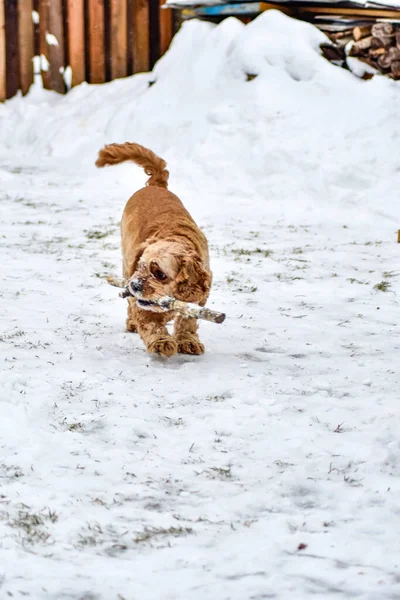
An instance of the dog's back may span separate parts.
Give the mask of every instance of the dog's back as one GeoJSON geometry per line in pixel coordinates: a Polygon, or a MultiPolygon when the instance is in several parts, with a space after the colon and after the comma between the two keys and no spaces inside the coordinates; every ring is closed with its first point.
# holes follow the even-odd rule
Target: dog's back
{"type": "Polygon", "coordinates": [[[134,193],[128,201],[123,212],[121,223],[122,246],[124,255],[129,247],[129,255],[146,240],[167,239],[174,239],[189,240],[203,260],[204,264],[208,265],[208,249],[207,240],[179,198],[168,189],[169,172],[166,168],[166,162],[148,149],[138,144],[127,142],[123,144],[111,144],[104,147],[99,153],[95,166],[102,167],[128,161],[132,161],[143,168],[149,177],[145,187],[134,193]]]}

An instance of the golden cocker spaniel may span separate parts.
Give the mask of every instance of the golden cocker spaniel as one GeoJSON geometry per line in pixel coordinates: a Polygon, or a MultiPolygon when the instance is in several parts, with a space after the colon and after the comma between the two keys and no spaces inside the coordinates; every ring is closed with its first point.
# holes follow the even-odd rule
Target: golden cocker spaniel
{"type": "Polygon", "coordinates": [[[169,173],[166,169],[166,162],[141,145],[132,143],[106,145],[99,153],[96,165],[101,167],[131,160],[143,168],[150,177],[145,188],[139,190],[128,200],[122,216],[121,227],[123,266],[123,275],[126,280],[131,280],[131,286],[136,292],[136,298],[128,298],[128,315],[126,326],[129,331],[138,332],[150,353],[157,353],[166,357],[179,353],[199,355],[205,350],[197,335],[198,324],[196,318],[186,318],[171,311],[166,312],[152,303],[165,296],[170,296],[186,302],[194,302],[204,307],[209,294],[212,278],[209,263],[209,256],[207,240],[183,205],[179,198],[167,189],[169,173]],[[173,336],[168,333],[166,323],[175,319],[173,336]]]}

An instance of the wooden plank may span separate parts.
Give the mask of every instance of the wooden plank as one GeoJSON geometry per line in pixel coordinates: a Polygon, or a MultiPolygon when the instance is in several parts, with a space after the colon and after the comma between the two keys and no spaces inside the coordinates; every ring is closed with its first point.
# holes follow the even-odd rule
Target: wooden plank
{"type": "Polygon", "coordinates": [[[65,66],[64,53],[63,19],[62,6],[62,0],[40,0],[39,9],[40,24],[39,22],[40,34],[41,71],[44,87],[61,93],[65,93],[65,85],[62,72],[65,66]]]}
{"type": "Polygon", "coordinates": [[[150,8],[150,68],[152,68],[160,56],[160,13],[159,0],[149,0],[150,8]]]}
{"type": "Polygon", "coordinates": [[[133,5],[133,25],[134,29],[133,50],[133,63],[134,73],[141,72],[148,72],[150,65],[150,39],[149,35],[150,27],[150,21],[149,2],[146,0],[134,0],[133,5]]]}
{"type": "Polygon", "coordinates": [[[232,2],[227,4],[189,8],[182,9],[182,18],[189,19],[199,17],[221,17],[235,15],[256,15],[271,9],[277,10],[292,16],[297,8],[287,6],[277,5],[265,2],[232,2]]]}
{"type": "Polygon", "coordinates": [[[163,55],[168,49],[172,39],[173,35],[173,14],[172,9],[166,8],[161,8],[165,4],[165,0],[159,0],[160,4],[160,55],[163,55]]]}
{"type": "Polygon", "coordinates": [[[10,98],[17,94],[19,87],[20,78],[19,77],[19,59],[18,36],[18,8],[17,3],[13,0],[5,0],[4,9],[5,7],[5,20],[6,26],[5,30],[6,46],[5,58],[6,60],[6,97],[10,98]]]}
{"type": "Polygon", "coordinates": [[[35,18],[33,18],[34,28],[34,55],[39,57],[40,53],[40,30],[38,17],[39,15],[39,4],[40,0],[33,0],[33,9],[35,12],[35,18]]]}
{"type": "Polygon", "coordinates": [[[20,87],[24,96],[28,92],[30,87],[33,82],[33,68],[34,46],[34,25],[32,20],[33,0],[18,0],[18,10],[19,28],[18,32],[19,36],[19,50],[20,72],[20,87]]]}
{"type": "Polygon", "coordinates": [[[6,99],[6,53],[5,30],[5,11],[4,0],[0,0],[0,103],[6,99]]]}
{"type": "Polygon", "coordinates": [[[111,26],[110,35],[110,43],[111,61],[110,66],[111,70],[110,74],[112,80],[127,76],[128,48],[128,40],[127,35],[128,31],[127,20],[127,0],[110,0],[110,22],[111,26]]]}
{"type": "Polygon", "coordinates": [[[135,33],[133,23],[133,0],[127,0],[127,26],[128,30],[127,49],[127,71],[128,75],[132,75],[134,71],[133,64],[133,57],[134,37],[135,33]]]}
{"type": "Polygon", "coordinates": [[[105,82],[105,33],[104,10],[104,4],[103,0],[88,0],[88,36],[90,83],[101,83],[105,82]]]}
{"type": "Polygon", "coordinates": [[[85,34],[84,11],[84,0],[68,0],[68,13],[67,26],[68,32],[69,64],[72,70],[72,87],[73,87],[85,81],[86,74],[85,65],[85,34]]]}
{"type": "Polygon", "coordinates": [[[295,9],[298,14],[304,13],[323,14],[350,16],[373,17],[377,18],[400,19],[400,8],[397,10],[362,8],[347,8],[328,6],[306,6],[296,6],[295,9]]]}
{"type": "Polygon", "coordinates": [[[66,90],[63,75],[63,71],[65,67],[64,40],[63,15],[62,0],[51,0],[49,7],[49,34],[53,36],[58,43],[54,45],[49,37],[48,46],[50,59],[51,71],[52,89],[60,93],[65,93],[66,90]]]}
{"type": "Polygon", "coordinates": [[[48,4],[50,0],[39,0],[38,10],[39,16],[39,40],[40,62],[40,70],[44,89],[51,89],[50,74],[50,70],[48,66],[49,59],[46,38],[46,32],[48,31],[49,23],[48,4]]]}
{"type": "Polygon", "coordinates": [[[219,16],[258,14],[264,10],[262,2],[251,2],[239,3],[229,3],[221,5],[207,6],[203,6],[192,8],[186,8],[182,10],[182,16],[185,18],[192,18],[200,16],[205,17],[221,17],[219,16]]]}

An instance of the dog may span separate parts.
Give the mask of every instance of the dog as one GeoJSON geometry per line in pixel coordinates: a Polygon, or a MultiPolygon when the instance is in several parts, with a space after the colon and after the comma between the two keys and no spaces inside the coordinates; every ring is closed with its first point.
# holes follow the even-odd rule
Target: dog
{"type": "Polygon", "coordinates": [[[123,261],[123,275],[126,280],[131,280],[131,287],[135,290],[136,298],[128,298],[128,314],[126,325],[128,331],[138,332],[149,353],[156,353],[167,358],[177,353],[199,355],[204,352],[204,345],[199,341],[197,319],[180,316],[171,311],[165,312],[153,302],[164,296],[171,296],[180,300],[205,305],[209,294],[212,280],[207,239],[198,227],[178,197],[168,190],[169,173],[166,169],[166,162],[148,149],[138,144],[129,142],[122,144],[109,144],[99,151],[96,167],[102,167],[130,160],[143,168],[149,177],[145,187],[133,194],[126,204],[121,221],[121,241],[123,261]],[[168,333],[166,324],[175,318],[173,336],[168,333]]]}

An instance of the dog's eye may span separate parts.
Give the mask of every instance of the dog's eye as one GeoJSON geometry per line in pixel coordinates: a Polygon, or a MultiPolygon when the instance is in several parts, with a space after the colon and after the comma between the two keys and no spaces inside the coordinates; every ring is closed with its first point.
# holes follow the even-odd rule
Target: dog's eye
{"type": "Polygon", "coordinates": [[[161,281],[163,281],[168,278],[167,277],[160,269],[155,269],[153,272],[154,277],[158,280],[161,281]]]}

